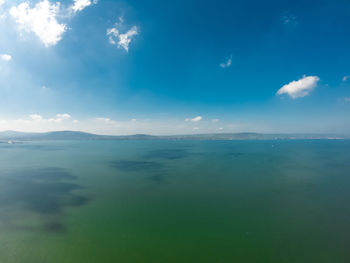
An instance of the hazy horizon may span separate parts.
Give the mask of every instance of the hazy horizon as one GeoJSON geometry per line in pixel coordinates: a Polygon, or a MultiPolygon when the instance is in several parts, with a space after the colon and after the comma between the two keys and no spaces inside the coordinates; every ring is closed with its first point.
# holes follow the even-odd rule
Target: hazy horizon
{"type": "Polygon", "coordinates": [[[175,136],[198,135],[214,135],[237,134],[250,134],[271,135],[275,135],[273,134],[280,135],[315,135],[325,136],[329,135],[336,136],[350,136],[350,133],[303,133],[299,132],[293,133],[268,133],[251,131],[247,132],[248,131],[234,132],[223,132],[225,131],[217,132],[207,132],[199,133],[199,132],[171,134],[173,133],[166,134],[146,133],[140,133],[118,134],[112,134],[94,133],[86,131],[78,130],[53,130],[49,131],[29,132],[25,131],[7,130],[0,130],[0,134],[3,133],[13,133],[36,134],[59,133],[69,132],[78,133],[82,133],[94,135],[107,136],[132,136],[137,135],[156,136],[175,136]]]}

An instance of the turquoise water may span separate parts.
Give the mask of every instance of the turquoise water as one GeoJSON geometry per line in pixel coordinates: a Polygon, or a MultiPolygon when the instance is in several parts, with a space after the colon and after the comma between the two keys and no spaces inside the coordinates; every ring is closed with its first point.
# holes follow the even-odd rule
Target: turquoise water
{"type": "Polygon", "coordinates": [[[350,262],[350,141],[343,140],[285,141],[79,141],[29,142],[14,145],[0,144],[0,262],[5,263],[132,262],[296,262],[350,262]]]}

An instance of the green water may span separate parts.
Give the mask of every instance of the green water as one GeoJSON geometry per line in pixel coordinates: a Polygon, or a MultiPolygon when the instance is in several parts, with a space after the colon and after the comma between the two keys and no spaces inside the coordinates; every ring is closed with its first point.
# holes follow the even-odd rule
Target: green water
{"type": "Polygon", "coordinates": [[[307,262],[350,262],[350,140],[315,140],[311,141],[98,141],[30,142],[12,145],[0,144],[0,263],[32,263],[153,262],[211,262],[294,262],[298,263],[307,262]]]}

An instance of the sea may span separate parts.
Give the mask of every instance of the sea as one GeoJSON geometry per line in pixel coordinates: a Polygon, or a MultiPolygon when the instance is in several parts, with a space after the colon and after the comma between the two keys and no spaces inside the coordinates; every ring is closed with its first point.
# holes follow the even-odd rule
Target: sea
{"type": "Polygon", "coordinates": [[[76,141],[30,141],[0,144],[0,263],[7,263],[229,263],[233,262],[252,263],[350,263],[350,140],[270,140],[224,141],[158,140],[76,141]]]}

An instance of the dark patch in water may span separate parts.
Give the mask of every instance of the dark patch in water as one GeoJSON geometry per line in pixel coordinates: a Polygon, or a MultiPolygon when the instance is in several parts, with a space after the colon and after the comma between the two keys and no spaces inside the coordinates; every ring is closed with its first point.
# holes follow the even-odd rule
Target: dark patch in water
{"type": "Polygon", "coordinates": [[[24,180],[35,181],[46,181],[57,182],[63,180],[75,180],[76,176],[71,175],[67,170],[61,168],[53,167],[48,167],[46,168],[36,169],[21,171],[14,173],[10,174],[9,177],[11,176],[12,179],[24,180]]]}
{"type": "Polygon", "coordinates": [[[188,156],[189,154],[187,150],[183,149],[162,149],[160,150],[154,150],[144,155],[143,157],[148,158],[155,158],[168,159],[170,160],[184,158],[188,156]]]}
{"type": "Polygon", "coordinates": [[[58,233],[62,234],[67,232],[65,225],[57,221],[48,221],[45,223],[40,224],[42,225],[32,225],[34,224],[26,225],[19,225],[12,222],[7,222],[6,225],[6,230],[15,231],[35,232],[42,231],[49,233],[58,233]]]}
{"type": "Polygon", "coordinates": [[[69,195],[67,200],[64,202],[62,203],[66,206],[82,206],[87,204],[90,200],[89,198],[83,196],[73,195],[69,195]]]}
{"type": "Polygon", "coordinates": [[[125,161],[122,160],[118,161],[114,161],[110,163],[112,167],[121,171],[128,172],[138,173],[144,175],[146,175],[145,174],[149,176],[148,178],[153,181],[158,183],[162,183],[165,181],[166,167],[160,163],[147,161],[125,161]]]}
{"type": "Polygon", "coordinates": [[[66,232],[66,228],[62,223],[56,222],[50,222],[46,224],[45,223],[44,230],[45,232],[60,233],[64,233],[66,232]]]}
{"type": "Polygon", "coordinates": [[[164,168],[164,166],[156,162],[144,161],[126,161],[120,160],[122,161],[114,161],[110,163],[112,167],[118,169],[122,171],[132,172],[145,171],[157,171],[164,168]]]}
{"type": "MultiPolygon", "coordinates": [[[[86,204],[90,200],[87,198],[73,193],[71,191],[82,188],[78,185],[70,182],[64,182],[67,180],[71,181],[77,178],[64,169],[54,167],[48,168],[24,170],[7,174],[0,177],[0,185],[2,186],[0,192],[0,209],[14,207],[18,205],[29,211],[42,215],[56,215],[61,214],[64,207],[71,206],[78,207],[86,204]]],[[[59,232],[58,230],[63,228],[63,226],[57,226],[61,223],[57,222],[54,224],[43,228],[51,232],[59,232]]]]}
{"type": "Polygon", "coordinates": [[[163,184],[165,180],[165,176],[162,174],[158,174],[151,176],[150,179],[155,182],[161,184],[162,182],[163,184]]]}
{"type": "Polygon", "coordinates": [[[245,155],[244,153],[236,152],[231,152],[233,153],[228,153],[227,156],[234,157],[239,157],[245,155]]]}

